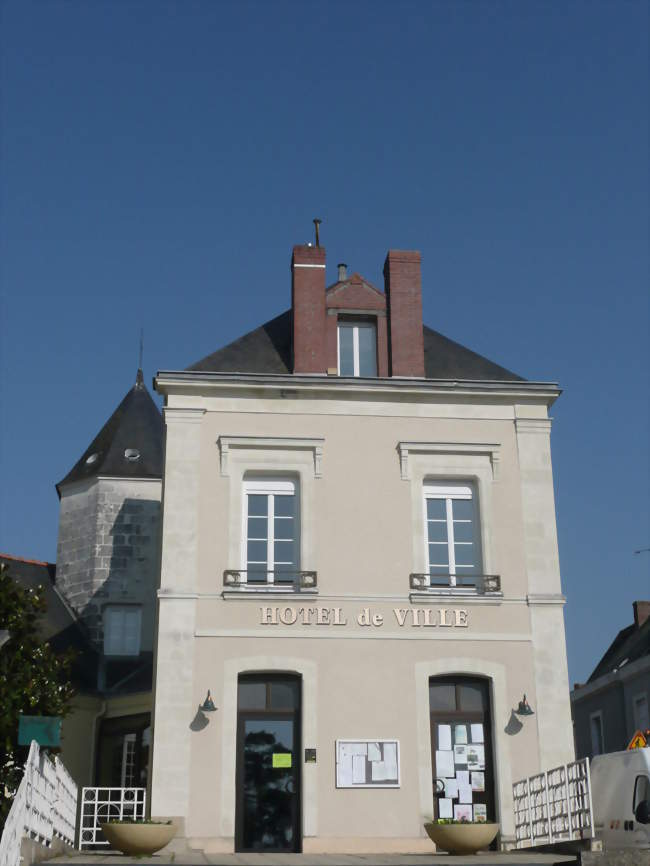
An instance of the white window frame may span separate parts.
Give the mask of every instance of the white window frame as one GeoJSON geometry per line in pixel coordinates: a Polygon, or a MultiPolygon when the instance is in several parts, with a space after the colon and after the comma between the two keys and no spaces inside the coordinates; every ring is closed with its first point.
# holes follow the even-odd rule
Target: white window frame
{"type": "Polygon", "coordinates": [[[353,337],[353,377],[360,377],[359,334],[359,329],[371,329],[374,335],[375,355],[375,377],[378,373],[377,346],[377,326],[375,322],[346,320],[339,320],[337,323],[337,362],[339,374],[341,376],[341,363],[340,334],[341,328],[351,329],[353,337]]]}
{"type": "Polygon", "coordinates": [[[444,499],[446,506],[447,545],[449,565],[449,587],[456,587],[456,576],[471,576],[472,572],[463,570],[460,575],[457,574],[455,559],[455,544],[453,522],[452,500],[459,499],[472,502],[472,521],[474,528],[474,544],[476,552],[477,569],[474,576],[479,577],[482,573],[481,529],[476,487],[471,481],[461,482],[443,482],[425,481],[423,485],[422,503],[424,532],[424,560],[426,564],[427,583],[431,586],[431,575],[430,571],[428,522],[427,507],[427,499],[444,499]]]}
{"type": "Polygon", "coordinates": [[[591,756],[594,757],[600,754],[605,754],[606,751],[604,735],[604,728],[602,711],[600,710],[590,714],[590,722],[589,724],[591,748],[591,756]],[[600,741],[601,750],[596,752],[595,747],[593,733],[593,724],[597,722],[600,732],[600,741]]]}
{"type": "Polygon", "coordinates": [[[105,607],[103,613],[104,640],[103,651],[105,656],[136,657],[140,655],[142,634],[142,607],[138,605],[111,605],[105,607]],[[129,649],[126,644],[126,614],[137,615],[136,641],[135,646],[129,649]],[[123,617],[118,638],[115,638],[115,625],[109,625],[109,620],[120,615],[123,617]]]}
{"type": "Polygon", "coordinates": [[[275,521],[274,508],[274,496],[292,495],[296,497],[295,529],[296,535],[294,542],[298,558],[295,570],[300,571],[300,516],[299,485],[297,479],[285,478],[253,478],[244,478],[242,493],[242,524],[241,541],[242,583],[248,583],[248,495],[267,495],[269,499],[269,509],[273,512],[273,516],[267,515],[267,561],[266,584],[273,585],[275,581],[274,568],[274,554],[275,548],[274,525],[275,521]]]}

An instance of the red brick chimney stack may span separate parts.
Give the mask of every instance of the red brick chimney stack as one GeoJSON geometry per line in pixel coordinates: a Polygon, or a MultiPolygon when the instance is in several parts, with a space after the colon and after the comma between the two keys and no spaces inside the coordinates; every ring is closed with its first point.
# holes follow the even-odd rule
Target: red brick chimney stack
{"type": "Polygon", "coordinates": [[[293,352],[293,373],[326,373],[325,346],[325,325],[326,319],[325,296],[326,253],[322,246],[299,245],[293,247],[292,266],[293,352]]]}
{"type": "Polygon", "coordinates": [[[638,601],[633,602],[634,617],[635,627],[640,628],[650,616],[650,601],[642,601],[638,600],[638,601]]]}
{"type": "Polygon", "coordinates": [[[384,266],[385,291],[388,309],[390,372],[391,376],[418,377],[425,377],[424,362],[420,254],[416,251],[389,250],[384,266]]]}

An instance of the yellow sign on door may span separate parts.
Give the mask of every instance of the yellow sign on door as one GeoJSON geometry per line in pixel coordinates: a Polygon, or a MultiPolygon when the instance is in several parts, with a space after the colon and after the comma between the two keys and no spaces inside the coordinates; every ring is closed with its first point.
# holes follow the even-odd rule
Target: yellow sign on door
{"type": "Polygon", "coordinates": [[[273,753],[272,758],[272,768],[292,768],[292,757],[291,753],[273,753]]]}

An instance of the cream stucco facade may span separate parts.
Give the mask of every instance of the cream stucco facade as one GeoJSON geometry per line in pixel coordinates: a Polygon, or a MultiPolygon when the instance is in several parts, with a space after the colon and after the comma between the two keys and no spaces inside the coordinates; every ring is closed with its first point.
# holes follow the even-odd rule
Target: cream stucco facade
{"type": "Polygon", "coordinates": [[[508,845],[514,834],[511,789],[513,780],[574,759],[551,463],[549,407],[559,394],[555,386],[522,382],[458,382],[389,378],[353,381],[320,375],[262,376],[161,372],[155,386],[165,397],[166,448],[156,662],[151,812],[178,820],[179,834],[204,851],[234,851],[237,807],[237,690],[240,673],[287,672],[301,676],[300,829],[302,851],[416,851],[430,848],[421,824],[433,811],[429,678],[453,674],[484,678],[489,684],[495,813],[501,824],[501,845],[508,845]],[[299,492],[300,568],[317,572],[317,589],[297,592],[268,587],[224,586],[224,571],[242,569],[242,485],[250,475],[294,478],[299,492]],[[482,573],[500,576],[500,592],[411,590],[408,575],[427,572],[423,484],[439,480],[473,483],[478,501],[482,573]],[[358,790],[336,787],[335,743],[338,739],[397,739],[400,750],[400,787],[358,790]],[[512,725],[512,713],[525,693],[535,713],[512,725]],[[196,715],[209,689],[218,710],[196,715]],[[316,763],[303,761],[304,749],[316,749],[316,763]]]}

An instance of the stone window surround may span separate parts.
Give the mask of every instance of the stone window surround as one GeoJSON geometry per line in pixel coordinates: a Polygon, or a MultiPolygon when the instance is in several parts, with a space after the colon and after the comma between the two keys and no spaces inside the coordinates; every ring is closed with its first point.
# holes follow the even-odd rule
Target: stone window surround
{"type": "Polygon", "coordinates": [[[495,527],[493,508],[493,486],[497,480],[500,444],[421,442],[398,442],[401,476],[403,480],[410,482],[413,535],[413,573],[427,573],[426,529],[422,504],[424,485],[428,482],[436,482],[444,480],[474,482],[477,492],[482,558],[482,569],[484,574],[498,573],[495,565],[491,540],[495,527]]]}
{"type": "Polygon", "coordinates": [[[270,477],[293,476],[297,478],[299,487],[300,562],[303,569],[317,570],[315,547],[316,530],[314,481],[322,477],[322,458],[324,438],[248,436],[220,436],[218,440],[222,476],[230,478],[229,493],[228,559],[229,567],[241,569],[241,549],[244,478],[246,474],[262,475],[266,474],[270,477]]]}

